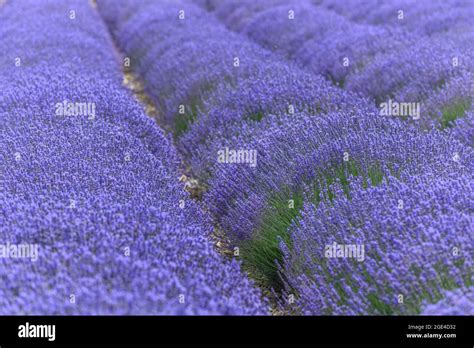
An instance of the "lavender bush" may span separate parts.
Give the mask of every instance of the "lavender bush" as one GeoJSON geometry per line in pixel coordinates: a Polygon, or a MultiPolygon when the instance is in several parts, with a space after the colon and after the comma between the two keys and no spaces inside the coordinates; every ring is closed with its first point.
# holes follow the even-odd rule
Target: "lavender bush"
{"type": "MultiPolygon", "coordinates": [[[[292,2],[283,4],[277,1],[267,0],[255,5],[250,1],[220,2],[208,6],[227,26],[246,35],[264,47],[297,62],[306,69],[326,77],[338,85],[373,98],[377,106],[389,98],[401,103],[407,102],[424,103],[428,95],[437,94],[441,96],[451,93],[449,88],[463,75],[472,70],[472,44],[473,32],[468,23],[473,7],[465,3],[452,1],[447,3],[398,1],[394,2],[356,2],[346,5],[336,2],[292,2]],[[344,13],[343,9],[359,11],[361,16],[378,18],[384,23],[393,17],[393,25],[377,25],[371,20],[352,22],[359,15],[345,17],[335,12],[344,13]],[[410,25],[406,25],[403,8],[406,10],[410,25]],[[397,11],[402,11],[402,18],[397,19],[397,11]],[[241,25],[234,25],[237,17],[241,25]],[[418,30],[409,30],[413,24],[418,30]],[[454,21],[458,26],[451,26],[454,21]]],[[[470,109],[471,96],[461,100],[439,103],[427,102],[429,110],[423,109],[421,125],[425,127],[443,127],[452,126],[452,121],[465,115],[466,108],[460,107],[460,103],[470,109]]],[[[465,82],[464,89],[470,89],[470,83],[465,82]]]]}
{"type": "Polygon", "coordinates": [[[352,1],[348,3],[344,3],[337,0],[314,0],[313,3],[320,5],[346,17],[352,21],[374,25],[382,25],[401,26],[408,30],[421,35],[431,35],[446,31],[467,30],[472,30],[470,23],[474,9],[471,2],[460,0],[436,1],[427,0],[415,1],[407,0],[385,1],[373,0],[365,1],[352,1]]]}
{"type": "Polygon", "coordinates": [[[248,41],[242,40],[239,36],[228,31],[214,19],[196,6],[178,2],[139,3],[122,6],[122,1],[100,1],[99,6],[102,12],[108,12],[110,7],[119,8],[121,12],[133,5],[133,17],[114,26],[112,22],[108,22],[119,46],[130,59],[134,71],[142,77],[145,84],[145,89],[161,112],[165,121],[179,137],[195,120],[197,111],[202,105],[202,100],[212,92],[222,82],[233,83],[256,73],[256,68],[269,60],[269,54],[248,41]]]}
{"type": "Polygon", "coordinates": [[[284,264],[281,271],[286,281],[286,295],[298,294],[295,303],[283,302],[283,306],[302,314],[418,314],[423,301],[435,302],[441,298],[444,290],[472,285],[472,233],[474,221],[472,217],[472,178],[452,174],[434,178],[430,175],[406,178],[404,183],[392,177],[378,187],[360,190],[361,185],[355,181],[351,184],[350,197],[343,195],[339,186],[334,189],[339,192],[332,202],[321,202],[318,207],[310,203],[304,207],[300,220],[291,227],[291,251],[286,245],[282,245],[285,251],[284,264]],[[345,246],[356,247],[357,252],[348,255],[343,251],[345,246]],[[339,247],[337,254],[331,250],[334,244],[339,247]]]}

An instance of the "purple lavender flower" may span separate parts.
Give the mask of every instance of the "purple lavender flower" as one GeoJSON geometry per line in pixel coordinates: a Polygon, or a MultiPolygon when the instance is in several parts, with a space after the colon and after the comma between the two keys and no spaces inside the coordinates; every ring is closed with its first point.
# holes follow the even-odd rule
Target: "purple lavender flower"
{"type": "MultiPolygon", "coordinates": [[[[226,1],[208,5],[229,28],[245,34],[262,46],[296,62],[307,70],[325,76],[338,85],[373,98],[377,105],[390,98],[400,102],[421,102],[448,84],[450,79],[456,80],[467,71],[472,70],[473,59],[469,49],[472,45],[472,31],[466,30],[468,14],[474,10],[469,5],[452,2],[445,4],[422,1],[416,4],[405,1],[391,2],[369,1],[354,7],[324,2],[319,7],[307,1],[282,4],[278,1],[264,1],[253,4],[249,2],[226,1]],[[452,18],[458,18],[460,25],[445,32],[446,25],[452,18]],[[393,25],[373,25],[378,23],[375,19],[388,20],[393,17],[393,25]],[[430,11],[441,11],[443,15],[432,15],[430,11]],[[352,17],[343,7],[349,7],[348,12],[355,11],[352,17]],[[350,19],[365,17],[356,23],[350,19]],[[424,35],[435,34],[431,38],[427,39],[424,35]],[[349,19],[342,16],[336,12],[345,14],[349,19]],[[405,25],[395,25],[396,21],[405,25]]],[[[439,115],[445,113],[444,107],[455,107],[433,103],[424,112],[422,125],[429,127],[440,124],[445,127],[445,122],[439,122],[439,115]]]]}
{"type": "Polygon", "coordinates": [[[262,65],[257,67],[257,73],[249,79],[241,81],[236,85],[221,85],[209,99],[204,103],[203,112],[199,113],[196,121],[180,140],[180,146],[189,157],[195,173],[202,177],[211,171],[216,162],[216,155],[217,151],[232,143],[233,138],[244,135],[249,139],[254,137],[253,133],[257,133],[269,127],[268,121],[264,120],[274,114],[291,120],[296,113],[307,112],[313,117],[323,117],[322,114],[332,111],[353,109],[368,112],[375,112],[369,102],[343,90],[336,88],[322,78],[306,74],[291,66],[281,63],[277,63],[266,66],[262,65]]]}
{"type": "MultiPolygon", "coordinates": [[[[269,53],[260,49],[255,45],[228,31],[208,14],[191,4],[175,2],[155,4],[145,3],[135,5],[133,19],[111,28],[120,48],[130,57],[132,69],[143,78],[146,91],[163,114],[164,120],[174,128],[176,134],[180,136],[195,119],[197,110],[201,105],[201,100],[210,94],[223,81],[229,82],[247,78],[255,73],[255,67],[270,63],[269,53]],[[199,30],[194,29],[198,26],[199,30]]],[[[105,12],[109,3],[105,2],[98,7],[105,12]]],[[[111,7],[120,6],[115,2],[111,7]]]]}
{"type": "Polygon", "coordinates": [[[472,176],[450,175],[441,177],[424,176],[405,178],[405,184],[392,177],[378,187],[363,189],[357,181],[352,182],[350,198],[338,193],[332,202],[321,202],[317,207],[313,204],[307,204],[301,213],[301,219],[294,223],[291,229],[291,249],[283,243],[284,255],[284,264],[280,270],[286,282],[286,293],[282,306],[297,313],[318,315],[322,314],[345,315],[370,314],[415,314],[420,312],[423,301],[436,302],[443,296],[444,290],[472,285],[472,231],[474,222],[472,213],[472,176]],[[292,293],[296,299],[292,304],[287,300],[292,293]]]}
{"type": "MultiPolygon", "coordinates": [[[[358,74],[350,76],[347,81],[347,88],[375,98],[378,102],[391,97],[401,101],[416,101],[421,100],[434,90],[443,87],[444,83],[461,72],[460,68],[453,63],[453,56],[463,61],[463,54],[444,40],[429,40],[423,39],[411,50],[400,50],[394,54],[393,52],[379,55],[358,74]],[[438,59],[431,59],[435,54],[438,59]]],[[[465,66],[470,66],[471,62],[469,58],[465,66]]]]}
{"type": "Polygon", "coordinates": [[[351,74],[357,75],[359,72],[363,71],[365,66],[371,62],[377,54],[387,53],[395,51],[407,45],[411,42],[415,43],[415,37],[402,31],[384,28],[352,24],[349,26],[339,27],[330,31],[321,38],[316,37],[306,42],[296,54],[297,61],[312,71],[316,73],[324,75],[336,82],[343,85],[347,76],[351,74]]]}
{"type": "Polygon", "coordinates": [[[259,216],[265,209],[265,204],[255,202],[255,197],[260,197],[259,202],[268,200],[273,195],[283,189],[299,190],[303,185],[311,185],[316,181],[327,176],[334,178],[338,176],[338,170],[347,171],[346,175],[354,170],[349,164],[356,163],[360,175],[369,175],[370,170],[381,170],[380,176],[385,172],[420,174],[426,172],[434,173],[446,171],[458,172],[472,167],[472,152],[459,144],[450,141],[437,131],[425,134],[390,121],[375,114],[366,114],[362,112],[333,112],[323,117],[316,117],[303,113],[282,119],[277,117],[269,118],[258,133],[253,132],[253,138],[247,138],[244,130],[241,137],[230,138],[226,146],[236,149],[243,148],[255,149],[259,155],[259,161],[256,168],[239,165],[216,165],[214,177],[210,179],[207,200],[210,207],[227,231],[239,239],[251,238],[254,231],[258,229],[259,216]],[[457,153],[460,160],[455,162],[452,157],[457,153]],[[270,178],[267,173],[272,173],[270,178]]]}
{"type": "Polygon", "coordinates": [[[439,1],[423,0],[419,1],[401,0],[394,1],[374,0],[359,2],[342,3],[336,0],[315,0],[314,3],[320,5],[346,17],[351,20],[360,23],[364,23],[372,25],[389,25],[402,27],[420,35],[430,35],[449,30],[455,30],[470,29],[469,24],[474,8],[470,2],[459,0],[439,1]]]}
{"type": "Polygon", "coordinates": [[[425,303],[421,315],[474,315],[474,296],[473,287],[466,289],[459,289],[448,292],[445,293],[445,297],[440,301],[434,304],[425,303]]]}
{"type": "Polygon", "coordinates": [[[467,112],[465,117],[456,120],[452,130],[454,137],[461,142],[469,146],[474,147],[474,112],[472,108],[469,112],[467,112]]]}

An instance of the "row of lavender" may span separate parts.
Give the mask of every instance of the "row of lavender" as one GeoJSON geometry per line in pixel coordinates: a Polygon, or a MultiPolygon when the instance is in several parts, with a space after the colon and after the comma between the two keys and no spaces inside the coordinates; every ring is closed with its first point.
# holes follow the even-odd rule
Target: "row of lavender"
{"type": "Polygon", "coordinates": [[[212,229],[208,216],[191,200],[178,182],[180,158],[169,140],[152,120],[148,118],[129,92],[122,85],[122,73],[111,39],[96,10],[86,1],[24,1],[6,3],[0,10],[0,86],[0,135],[0,314],[263,314],[267,311],[265,303],[235,261],[224,261],[215,251],[208,239],[212,229]]]}
{"type": "Polygon", "coordinates": [[[470,21],[474,13],[471,1],[461,0],[451,0],[447,1],[431,0],[417,0],[419,1],[405,0],[387,1],[373,0],[353,1],[346,3],[341,2],[337,0],[312,0],[313,3],[330,9],[346,17],[355,22],[366,23],[374,25],[383,25],[402,26],[409,31],[421,34],[430,35],[449,30],[467,30],[472,31],[470,21]]]}
{"type": "MultiPolygon", "coordinates": [[[[207,182],[209,189],[204,198],[214,216],[239,248],[245,264],[281,293],[281,308],[286,312],[310,314],[386,314],[419,313],[424,301],[437,302],[447,289],[461,288],[463,293],[472,283],[472,210],[474,155],[471,149],[456,141],[451,134],[436,131],[422,132],[395,119],[381,117],[372,102],[336,87],[313,72],[309,73],[224,28],[213,16],[184,1],[146,2],[100,0],[98,6],[117,43],[145,84],[145,89],[155,102],[192,166],[194,173],[207,182]],[[353,246],[361,252],[360,258],[329,257],[330,247],[353,246]]],[[[241,7],[243,13],[255,7],[241,7]]]]}
{"type": "Polygon", "coordinates": [[[454,125],[456,119],[467,116],[458,122],[455,132],[459,139],[471,145],[474,132],[474,116],[472,111],[473,77],[474,60],[472,54],[474,35],[470,23],[474,10],[473,2],[451,1],[440,3],[433,1],[354,1],[347,4],[340,1],[322,1],[322,6],[315,6],[316,1],[293,1],[271,0],[258,1],[242,0],[219,1],[209,0],[195,0],[212,11],[231,29],[247,35],[254,41],[286,58],[295,61],[309,71],[326,76],[338,85],[374,99],[377,105],[391,100],[402,103],[421,103],[420,112],[409,115],[425,127],[438,126],[445,127],[454,125]],[[350,19],[367,19],[356,24],[350,19]]]}

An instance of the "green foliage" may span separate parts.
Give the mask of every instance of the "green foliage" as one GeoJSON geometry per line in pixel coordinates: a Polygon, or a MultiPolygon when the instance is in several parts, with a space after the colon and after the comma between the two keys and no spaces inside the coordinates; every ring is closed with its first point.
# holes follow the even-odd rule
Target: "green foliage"
{"type": "Polygon", "coordinates": [[[188,130],[189,126],[194,123],[197,117],[201,103],[199,99],[196,97],[192,99],[192,100],[188,107],[185,107],[185,114],[177,113],[174,117],[174,133],[175,137],[179,137],[188,130]]]}
{"type": "Polygon", "coordinates": [[[471,98],[464,98],[457,101],[443,108],[442,111],[441,127],[443,128],[451,127],[456,119],[463,117],[465,113],[471,106],[472,101],[471,98]]]}
{"type": "Polygon", "coordinates": [[[333,167],[329,170],[322,172],[308,185],[313,188],[313,195],[304,198],[302,189],[294,189],[284,188],[269,199],[267,210],[263,213],[259,226],[253,234],[252,238],[243,242],[241,246],[241,252],[244,264],[252,273],[256,273],[270,286],[279,291],[283,286],[278,270],[278,264],[282,263],[282,253],[280,247],[281,240],[291,249],[291,239],[289,233],[289,227],[298,219],[305,198],[317,205],[321,200],[326,199],[332,201],[336,196],[329,187],[338,180],[347,196],[349,196],[349,176],[356,176],[363,175],[368,185],[377,185],[382,181],[383,173],[378,165],[371,166],[366,174],[354,161],[346,161],[341,165],[333,167]]]}
{"type": "Polygon", "coordinates": [[[275,289],[281,289],[282,284],[278,274],[277,264],[281,264],[282,260],[282,253],[279,246],[280,240],[290,246],[290,238],[288,231],[291,224],[299,214],[303,204],[303,198],[300,192],[291,193],[289,190],[284,190],[284,192],[276,195],[269,200],[269,209],[264,213],[258,229],[254,234],[253,238],[244,242],[241,249],[244,262],[244,265],[259,273],[260,276],[275,289]]]}
{"type": "Polygon", "coordinates": [[[195,94],[186,101],[186,103],[183,103],[184,107],[184,113],[177,112],[174,116],[174,124],[173,133],[176,138],[180,136],[188,130],[190,125],[192,125],[197,119],[199,112],[204,109],[205,102],[212,94],[216,90],[217,83],[209,82],[200,88],[199,93],[195,94]]]}
{"type": "Polygon", "coordinates": [[[254,121],[258,122],[262,120],[264,116],[264,113],[261,111],[257,111],[259,112],[255,112],[248,115],[247,118],[253,121],[254,121]]]}

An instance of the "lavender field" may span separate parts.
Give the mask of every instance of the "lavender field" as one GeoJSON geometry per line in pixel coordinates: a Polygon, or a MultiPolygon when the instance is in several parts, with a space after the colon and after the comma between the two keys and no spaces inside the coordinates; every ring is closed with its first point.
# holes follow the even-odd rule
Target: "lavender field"
{"type": "Polygon", "coordinates": [[[474,0],[4,0],[0,2],[0,315],[474,315],[474,0]]]}

